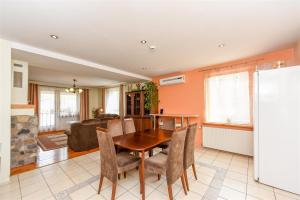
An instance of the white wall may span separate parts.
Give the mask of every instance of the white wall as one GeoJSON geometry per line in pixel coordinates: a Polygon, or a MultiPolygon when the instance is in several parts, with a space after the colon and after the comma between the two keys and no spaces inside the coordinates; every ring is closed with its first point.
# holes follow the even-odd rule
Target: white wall
{"type": "Polygon", "coordinates": [[[9,181],[10,173],[10,159],[11,127],[11,108],[10,110],[11,104],[11,46],[9,41],[4,40],[0,39],[0,78],[1,82],[0,87],[0,154],[1,158],[0,163],[0,184],[9,181]]]}
{"type": "Polygon", "coordinates": [[[11,64],[12,66],[12,76],[11,80],[12,84],[12,88],[11,95],[12,95],[11,99],[11,103],[14,104],[28,104],[28,97],[27,99],[28,93],[28,63],[26,62],[16,60],[12,60],[11,64]],[[14,76],[14,72],[21,72],[22,74],[22,87],[14,87],[13,82],[14,76]],[[21,66],[23,67],[18,67],[21,66]],[[18,66],[15,66],[16,65],[18,66]]]}

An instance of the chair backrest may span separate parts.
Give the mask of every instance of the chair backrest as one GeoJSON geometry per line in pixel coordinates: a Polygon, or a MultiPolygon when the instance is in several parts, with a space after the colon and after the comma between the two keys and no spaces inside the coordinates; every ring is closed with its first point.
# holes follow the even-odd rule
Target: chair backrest
{"type": "Polygon", "coordinates": [[[122,120],[120,119],[113,119],[115,120],[110,120],[107,122],[107,126],[108,132],[110,132],[112,137],[119,136],[119,135],[123,135],[123,133],[122,120]]]}
{"type": "Polygon", "coordinates": [[[166,130],[170,130],[174,131],[176,128],[176,120],[175,118],[163,117],[159,120],[162,122],[162,125],[160,125],[160,129],[166,130]]]}
{"type": "Polygon", "coordinates": [[[101,165],[101,174],[113,182],[117,181],[118,170],[117,169],[117,160],[116,153],[114,145],[111,134],[107,129],[101,128],[97,128],[97,134],[99,146],[101,165]]]}
{"type": "Polygon", "coordinates": [[[185,139],[187,130],[186,128],[183,128],[176,130],[173,132],[171,141],[169,149],[167,164],[166,176],[168,185],[169,184],[173,184],[181,175],[182,177],[183,169],[183,158],[185,139]]]}
{"type": "Polygon", "coordinates": [[[136,132],[136,128],[135,127],[133,118],[128,118],[124,119],[124,133],[126,134],[130,133],[134,133],[136,132]]]}
{"type": "Polygon", "coordinates": [[[195,141],[197,129],[197,123],[193,123],[188,126],[185,142],[184,153],[184,160],[183,165],[185,170],[186,169],[191,166],[194,162],[194,157],[195,141]]]}

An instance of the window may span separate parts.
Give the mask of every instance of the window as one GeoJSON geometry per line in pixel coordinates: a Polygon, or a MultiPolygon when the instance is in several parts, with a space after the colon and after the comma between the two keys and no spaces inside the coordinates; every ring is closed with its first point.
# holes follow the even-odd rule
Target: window
{"type": "Polygon", "coordinates": [[[105,98],[105,109],[106,113],[113,114],[119,114],[119,100],[120,92],[119,87],[114,87],[116,88],[108,88],[106,89],[105,98]]]}
{"type": "Polygon", "coordinates": [[[236,73],[209,77],[206,81],[206,122],[220,123],[241,124],[250,124],[250,120],[249,85],[249,76],[248,72],[239,72],[241,73],[236,73]]]}
{"type": "Polygon", "coordinates": [[[46,129],[46,127],[50,129],[54,128],[55,126],[55,91],[53,90],[41,90],[40,93],[40,98],[39,96],[40,102],[39,121],[39,125],[41,129],[46,129]]]}
{"type": "Polygon", "coordinates": [[[78,105],[79,107],[78,101],[79,95],[72,93],[60,92],[60,116],[63,117],[70,116],[74,116],[79,114],[79,110],[78,105]]]}
{"type": "Polygon", "coordinates": [[[78,94],[67,93],[62,89],[51,87],[39,87],[39,127],[40,131],[59,130],[63,130],[67,128],[67,121],[75,121],[79,120],[79,103],[80,99],[78,94]]]}

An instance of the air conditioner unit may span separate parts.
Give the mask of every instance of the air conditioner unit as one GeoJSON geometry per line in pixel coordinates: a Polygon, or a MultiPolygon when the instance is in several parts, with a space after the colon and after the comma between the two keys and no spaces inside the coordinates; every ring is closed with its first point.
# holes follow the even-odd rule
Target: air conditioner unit
{"type": "Polygon", "coordinates": [[[178,75],[180,76],[175,76],[166,78],[160,79],[160,85],[170,85],[174,84],[185,83],[185,75],[178,75]]]}

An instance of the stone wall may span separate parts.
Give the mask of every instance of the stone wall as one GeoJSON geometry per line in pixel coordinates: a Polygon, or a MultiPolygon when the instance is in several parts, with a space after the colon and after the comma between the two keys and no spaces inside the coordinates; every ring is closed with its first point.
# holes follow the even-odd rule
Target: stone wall
{"type": "Polygon", "coordinates": [[[20,166],[36,162],[37,154],[37,140],[36,140],[38,132],[38,120],[37,116],[18,115],[20,116],[12,116],[11,119],[11,168],[20,166]]]}

